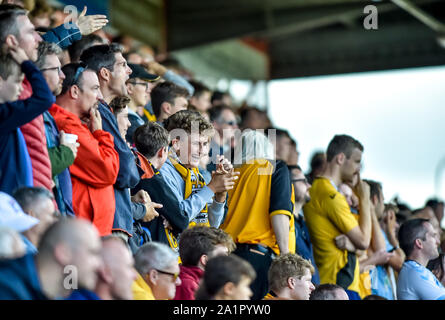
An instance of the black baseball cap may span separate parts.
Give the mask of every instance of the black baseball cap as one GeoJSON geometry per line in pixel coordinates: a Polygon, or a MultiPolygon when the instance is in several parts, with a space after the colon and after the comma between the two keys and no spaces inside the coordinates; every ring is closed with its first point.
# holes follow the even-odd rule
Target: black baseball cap
{"type": "Polygon", "coordinates": [[[142,65],[138,64],[133,64],[129,63],[128,66],[131,68],[132,72],[129,77],[129,79],[136,78],[138,78],[146,81],[153,82],[158,80],[161,78],[157,75],[154,75],[150,73],[148,73],[144,67],[142,65]]]}

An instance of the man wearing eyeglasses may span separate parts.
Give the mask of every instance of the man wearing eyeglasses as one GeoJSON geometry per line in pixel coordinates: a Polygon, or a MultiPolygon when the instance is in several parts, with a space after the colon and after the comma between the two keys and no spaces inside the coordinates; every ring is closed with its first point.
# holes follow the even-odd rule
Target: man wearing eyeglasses
{"type": "Polygon", "coordinates": [[[159,80],[160,77],[147,72],[143,66],[138,64],[128,64],[132,71],[127,82],[127,87],[128,95],[131,100],[128,106],[128,118],[131,124],[131,125],[127,132],[126,139],[132,146],[133,142],[133,134],[137,128],[145,123],[142,117],[144,116],[144,107],[150,99],[150,93],[155,81],[159,80]]]}
{"type": "MultiPolygon", "coordinates": [[[[72,187],[71,178],[68,167],[72,165],[77,155],[77,151],[79,144],[76,142],[70,143],[65,137],[65,131],[59,131],[54,119],[47,110],[43,115],[46,137],[46,142],[51,163],[52,177],[55,183],[53,190],[56,202],[59,209],[63,215],[74,215],[72,204],[72,187]]],[[[62,86],[65,76],[61,69],[61,64],[57,55],[61,53],[61,49],[55,44],[41,41],[39,44],[38,51],[38,58],[35,65],[40,69],[48,85],[54,96],[59,95],[62,90],[62,86]]]]}
{"type": "Polygon", "coordinates": [[[317,286],[320,282],[319,274],[314,258],[312,245],[304,217],[303,212],[303,205],[307,203],[310,199],[309,189],[311,187],[299,165],[295,166],[288,166],[290,173],[294,192],[293,196],[294,205],[294,209],[293,213],[294,217],[294,228],[296,243],[296,253],[305,259],[311,261],[314,271],[312,274],[312,282],[317,286]]]}
{"type": "Polygon", "coordinates": [[[172,299],[175,297],[176,287],[181,285],[181,280],[179,277],[180,269],[178,263],[178,256],[170,247],[165,244],[156,242],[150,242],[140,247],[134,256],[135,262],[135,268],[139,273],[137,278],[133,285],[133,290],[134,300],[161,300],[172,299]]]}

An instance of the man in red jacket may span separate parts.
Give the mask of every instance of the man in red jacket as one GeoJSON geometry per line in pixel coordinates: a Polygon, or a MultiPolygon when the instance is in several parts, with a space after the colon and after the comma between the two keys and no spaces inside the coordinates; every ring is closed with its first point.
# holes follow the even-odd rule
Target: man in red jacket
{"type": "Polygon", "coordinates": [[[204,275],[204,270],[208,260],[216,256],[224,255],[228,255],[235,249],[235,245],[231,237],[221,229],[204,226],[196,226],[184,231],[181,235],[179,245],[179,250],[181,261],[179,278],[181,279],[181,285],[176,288],[176,294],[174,300],[195,300],[195,292],[198,288],[201,279],[204,275]]]}
{"type": "Polygon", "coordinates": [[[79,146],[76,159],[70,169],[73,191],[73,208],[76,216],[87,219],[95,225],[101,236],[110,235],[115,211],[115,200],[113,186],[116,180],[119,169],[119,157],[114,148],[114,140],[111,134],[102,130],[102,119],[97,109],[98,99],[102,97],[97,76],[93,70],[87,69],[85,65],[77,63],[73,63],[64,66],[62,70],[66,77],[63,82],[61,94],[57,98],[56,103],[49,111],[54,118],[59,129],[67,133],[77,134],[79,146]]]}

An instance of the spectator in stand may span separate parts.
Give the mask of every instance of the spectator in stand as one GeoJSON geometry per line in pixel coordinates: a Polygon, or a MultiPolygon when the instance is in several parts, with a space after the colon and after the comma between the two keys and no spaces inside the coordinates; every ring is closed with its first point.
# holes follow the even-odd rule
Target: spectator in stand
{"type": "Polygon", "coordinates": [[[75,219],[62,219],[51,226],[45,233],[40,242],[37,255],[34,256],[30,254],[18,259],[0,262],[0,299],[5,300],[35,300],[58,299],[67,297],[76,286],[80,289],[93,290],[96,284],[99,270],[102,263],[100,257],[101,243],[96,229],[87,221],[75,219]]]}
{"type": "MultiPolygon", "coordinates": [[[[0,151],[0,190],[10,194],[17,188],[23,186],[33,186],[33,176],[30,156],[22,133],[19,127],[24,124],[27,123],[48,109],[55,100],[47,84],[40,71],[32,64],[24,50],[15,45],[16,40],[8,34],[6,44],[10,46],[9,51],[9,55],[0,55],[0,151]],[[21,85],[23,78],[22,72],[24,73],[32,87],[33,95],[29,98],[25,100],[17,100],[22,90],[21,85]]],[[[5,12],[0,15],[0,21],[5,18],[5,12]]],[[[14,15],[11,11],[9,20],[13,20],[14,15]]]]}
{"type": "Polygon", "coordinates": [[[175,297],[176,287],[180,285],[181,281],[179,277],[178,255],[166,245],[154,242],[150,242],[139,248],[134,257],[135,261],[135,267],[138,272],[137,278],[133,285],[133,290],[134,300],[161,300],[172,299],[175,297]]]}
{"type": "Polygon", "coordinates": [[[218,227],[223,219],[227,191],[233,187],[236,176],[230,163],[222,157],[216,171],[212,175],[212,179],[207,186],[197,167],[202,156],[208,154],[208,146],[213,133],[213,126],[197,112],[183,110],[172,115],[164,122],[166,130],[170,133],[170,148],[167,160],[160,170],[166,183],[176,197],[180,204],[180,208],[188,215],[190,226],[201,224],[218,227]]]}
{"type": "Polygon", "coordinates": [[[137,278],[137,273],[134,268],[134,259],[126,242],[119,237],[111,236],[102,239],[102,250],[103,268],[99,274],[99,277],[95,292],[103,300],[133,300],[132,284],[137,278]]]}
{"type": "Polygon", "coordinates": [[[230,236],[222,230],[217,228],[202,226],[196,226],[186,230],[181,235],[179,243],[179,251],[181,260],[180,273],[181,285],[177,287],[176,291],[175,300],[195,300],[195,291],[199,288],[199,283],[204,274],[205,267],[209,259],[221,255],[228,255],[234,250],[235,246],[230,236]]]}
{"type": "Polygon", "coordinates": [[[288,169],[285,163],[281,161],[273,161],[274,157],[273,147],[269,140],[262,134],[256,131],[248,130],[241,137],[240,145],[241,151],[235,154],[235,163],[243,164],[235,171],[240,172],[240,176],[234,188],[230,190],[227,203],[228,209],[224,222],[220,227],[233,237],[237,247],[234,253],[250,262],[255,269],[257,277],[251,286],[253,293],[253,300],[262,299],[268,292],[267,272],[272,261],[277,255],[288,253],[293,248],[293,254],[295,249],[295,241],[293,245],[288,241],[291,235],[290,231],[293,208],[291,200],[291,183],[288,169]]]}
{"type": "Polygon", "coordinates": [[[76,63],[80,62],[80,57],[83,51],[87,49],[92,46],[99,45],[108,44],[103,38],[95,34],[89,34],[81,39],[77,41],[76,41],[67,48],[69,53],[71,63],[76,63]]]}
{"type": "MultiPolygon", "coordinates": [[[[380,229],[380,234],[384,238],[378,241],[383,241],[383,245],[388,259],[387,263],[381,264],[383,263],[374,262],[376,269],[372,272],[371,276],[372,294],[378,295],[390,300],[396,300],[397,297],[395,296],[396,290],[395,286],[394,271],[400,272],[405,256],[405,255],[399,246],[399,241],[397,240],[395,212],[387,209],[383,202],[383,193],[381,184],[374,181],[367,181],[370,186],[371,200],[373,205],[378,224],[380,229]]],[[[377,252],[377,256],[381,256],[385,261],[386,259],[383,254],[377,252]]],[[[373,229],[373,237],[374,238],[377,231],[373,229]]],[[[372,238],[372,242],[376,240],[372,238]]]]}
{"type": "Polygon", "coordinates": [[[178,244],[176,240],[181,232],[187,228],[189,223],[188,215],[181,209],[179,201],[177,197],[166,183],[161,172],[159,171],[167,159],[169,139],[168,133],[160,124],[153,122],[149,122],[135,130],[134,139],[137,150],[136,152],[138,168],[141,178],[140,183],[131,191],[134,193],[144,189],[156,203],[162,204],[163,207],[159,208],[159,216],[148,223],[142,222],[143,226],[147,227],[150,231],[152,241],[160,242],[169,245],[176,252],[178,252],[178,244]]]}
{"type": "Polygon", "coordinates": [[[351,186],[349,185],[353,185],[356,186],[358,178],[358,175],[356,179],[356,177],[354,177],[354,182],[350,183],[351,184],[345,183],[341,183],[339,187],[339,191],[345,198],[352,213],[356,215],[360,214],[359,213],[359,199],[354,193],[351,186]]]}
{"type": "MultiPolygon", "coordinates": [[[[72,206],[72,189],[71,178],[68,167],[72,165],[77,154],[78,143],[66,141],[65,132],[59,131],[55,122],[49,111],[45,111],[43,114],[48,152],[51,163],[52,175],[55,185],[53,189],[58,208],[65,215],[75,216],[72,206]]],[[[66,78],[61,69],[61,64],[57,56],[61,51],[59,47],[55,44],[42,41],[39,45],[38,52],[38,58],[35,65],[40,69],[54,96],[59,95],[62,89],[63,81],[66,78]]]]}
{"type": "MultiPolygon", "coordinates": [[[[149,222],[158,216],[158,212],[154,209],[162,207],[162,205],[152,202],[150,197],[148,193],[143,190],[139,190],[131,199],[132,202],[141,203],[145,204],[145,210],[133,210],[132,208],[133,221],[141,220],[145,222],[149,222]]],[[[116,119],[121,136],[125,141],[125,139],[130,123],[128,119],[128,107],[127,105],[130,100],[127,96],[120,97],[116,97],[110,102],[110,106],[116,119]]],[[[137,241],[129,241],[130,246],[134,253],[139,246],[137,241]]],[[[139,238],[135,230],[139,226],[134,226],[139,222],[133,222],[132,236],[136,236],[136,238],[139,238]]],[[[134,160],[136,161],[137,157],[134,154],[134,160]]]]}
{"type": "Polygon", "coordinates": [[[187,109],[189,95],[187,90],[182,87],[180,87],[171,82],[166,81],[157,84],[152,90],[150,94],[153,110],[156,117],[158,123],[161,123],[170,116],[175,114],[176,112],[187,109]]]}
{"type": "Polygon", "coordinates": [[[211,103],[213,107],[223,104],[228,106],[232,106],[233,102],[229,92],[214,91],[211,98],[211,103]]]}
{"type": "Polygon", "coordinates": [[[159,76],[154,75],[147,72],[142,65],[134,64],[128,64],[132,71],[132,72],[128,81],[127,82],[127,88],[128,94],[131,99],[128,105],[129,108],[128,113],[128,118],[131,123],[131,125],[126,136],[126,139],[132,146],[133,142],[133,137],[135,130],[146,122],[142,117],[144,117],[144,107],[150,100],[150,94],[155,81],[159,80],[159,76]]]}
{"type": "Polygon", "coordinates": [[[417,218],[428,219],[437,233],[438,238],[440,242],[440,239],[442,234],[442,230],[440,227],[439,222],[437,218],[433,209],[429,206],[425,206],[425,207],[415,210],[412,211],[412,215],[407,218],[410,219],[415,219],[417,218]]]}
{"type": "Polygon", "coordinates": [[[173,70],[170,70],[166,67],[161,64],[156,62],[154,59],[145,63],[145,67],[152,73],[161,77],[166,81],[171,82],[181,87],[185,88],[188,92],[189,97],[194,96],[194,87],[182,76],[178,73],[173,70]]]}
{"type": "MultiPolygon", "coordinates": [[[[344,237],[344,242],[350,242],[349,238],[345,235],[338,236],[336,239],[336,244],[340,250],[346,249],[350,252],[356,253],[358,257],[360,270],[359,293],[361,298],[371,295],[373,289],[389,299],[393,300],[394,298],[390,280],[386,271],[386,265],[393,256],[393,253],[387,252],[385,239],[378,220],[383,215],[384,207],[384,200],[381,183],[370,180],[364,180],[370,187],[371,218],[372,224],[371,242],[367,250],[363,251],[357,250],[353,244],[342,246],[339,238],[344,237]]],[[[358,211],[350,211],[359,222],[360,216],[358,211]]],[[[349,188],[349,192],[353,194],[352,190],[347,184],[343,184],[342,189],[349,188]]],[[[357,184],[353,181],[352,185],[357,184]]]]}
{"type": "Polygon", "coordinates": [[[190,104],[194,105],[200,113],[207,113],[208,111],[212,106],[211,101],[211,97],[212,93],[210,89],[202,83],[198,81],[192,80],[191,79],[190,83],[194,88],[194,92],[191,98],[190,99],[190,104]]]}
{"type": "Polygon", "coordinates": [[[315,180],[310,190],[311,199],[304,207],[304,213],[311,238],[314,251],[314,255],[320,275],[320,283],[335,283],[344,288],[351,300],[359,300],[359,290],[360,272],[356,254],[337,247],[335,237],[344,234],[359,250],[366,250],[370,245],[372,224],[371,218],[369,185],[359,179],[355,191],[360,200],[360,217],[358,222],[352,213],[344,196],[339,193],[338,188],[341,183],[353,181],[354,175],[358,175],[361,168],[361,162],[363,147],[358,141],[348,135],[336,135],[329,144],[327,150],[327,167],[323,176],[315,180]]]}
{"type": "Polygon", "coordinates": [[[312,245],[306,223],[304,219],[303,207],[310,199],[309,190],[311,186],[308,182],[299,166],[288,166],[290,173],[293,191],[294,200],[294,207],[293,211],[294,219],[294,227],[296,243],[295,248],[295,252],[303,258],[310,261],[314,269],[312,281],[316,286],[320,283],[320,279],[317,267],[315,262],[312,245]]]}
{"type": "Polygon", "coordinates": [[[43,235],[50,226],[57,221],[59,214],[55,207],[53,202],[54,198],[52,194],[47,189],[40,187],[23,187],[14,192],[13,196],[19,204],[25,213],[39,220],[39,223],[23,233],[23,237],[22,238],[26,245],[28,253],[37,253],[37,248],[39,245],[40,240],[43,235]]]}
{"type": "Polygon", "coordinates": [[[110,235],[112,227],[115,209],[115,200],[113,186],[117,178],[119,167],[119,157],[114,148],[113,136],[102,129],[102,119],[97,108],[98,100],[101,96],[99,82],[95,71],[87,68],[85,64],[67,64],[62,69],[66,77],[63,82],[63,87],[61,93],[57,98],[57,103],[49,110],[59,129],[78,136],[79,147],[76,159],[70,169],[73,191],[73,208],[76,216],[89,220],[95,225],[101,236],[110,235]]]}
{"type": "Polygon", "coordinates": [[[128,95],[126,82],[132,72],[122,54],[122,47],[116,43],[109,45],[104,45],[94,46],[84,50],[80,59],[96,72],[100,85],[100,89],[104,98],[99,100],[98,110],[103,121],[103,129],[111,134],[114,139],[114,147],[119,156],[119,172],[114,187],[114,191],[116,202],[113,225],[113,233],[122,237],[128,242],[133,232],[133,217],[144,217],[149,210],[150,205],[146,196],[141,195],[142,202],[132,202],[131,199],[129,189],[135,187],[140,179],[134,156],[125,139],[120,133],[117,121],[110,107],[110,103],[114,98],[128,95]]]}
{"type": "MultiPolygon", "coordinates": [[[[42,186],[52,191],[54,184],[51,173],[51,166],[46,143],[43,116],[39,115],[20,127],[20,129],[26,143],[32,167],[33,186],[42,186]]],[[[0,37],[0,43],[6,43],[7,46],[16,45],[24,49],[27,55],[32,61],[36,61],[37,57],[37,45],[42,39],[36,32],[34,27],[27,16],[25,10],[17,9],[3,11],[4,15],[0,19],[0,29],[7,32],[0,37]]],[[[70,24],[70,28],[65,28],[65,24],[47,32],[43,37],[46,41],[55,43],[62,48],[81,38],[82,34],[87,34],[101,28],[108,22],[105,16],[85,16],[86,12],[86,6],[80,15],[76,23],[70,24]]],[[[27,77],[23,83],[23,90],[19,98],[20,100],[29,98],[32,93],[27,77]]],[[[5,6],[0,6],[0,11],[4,10],[5,6]]]]}
{"type": "Polygon", "coordinates": [[[125,140],[126,135],[131,124],[128,118],[128,111],[129,113],[128,103],[130,102],[130,98],[126,96],[120,96],[113,99],[110,103],[110,107],[116,119],[120,135],[125,140]]]}
{"type": "Polygon", "coordinates": [[[432,272],[426,268],[429,261],[439,256],[438,248],[439,244],[437,233],[431,224],[427,219],[411,219],[403,223],[399,229],[398,238],[402,249],[405,253],[407,258],[399,274],[397,284],[397,295],[399,300],[445,300],[445,288],[432,272]]]}
{"type": "Polygon", "coordinates": [[[440,253],[438,257],[429,261],[427,267],[436,277],[441,283],[441,284],[445,286],[445,257],[444,253],[440,253]]]}
{"type": "Polygon", "coordinates": [[[232,108],[226,105],[221,104],[208,110],[210,120],[215,130],[215,133],[210,144],[210,153],[209,151],[210,162],[207,166],[207,171],[211,172],[216,170],[217,158],[220,155],[224,155],[224,158],[231,159],[231,152],[233,147],[235,147],[234,141],[235,139],[236,129],[238,129],[237,120],[232,108]]]}
{"type": "Polygon", "coordinates": [[[439,224],[440,227],[443,219],[444,213],[444,202],[441,200],[434,198],[428,200],[425,205],[426,207],[430,207],[433,210],[439,224]]]}
{"type": "Polygon", "coordinates": [[[322,152],[315,152],[312,156],[310,162],[310,171],[306,176],[307,179],[310,184],[313,184],[314,180],[319,177],[322,176],[326,168],[326,156],[325,152],[321,151],[322,152]]]}
{"type": "Polygon", "coordinates": [[[287,162],[289,164],[287,165],[298,166],[299,156],[300,154],[297,148],[297,142],[293,139],[291,139],[290,149],[287,162]]]}
{"type": "Polygon", "coordinates": [[[317,286],[312,292],[310,297],[309,300],[349,300],[349,298],[345,290],[341,287],[335,284],[324,284],[317,286]]]}
{"type": "Polygon", "coordinates": [[[289,254],[282,255],[273,261],[268,272],[269,288],[270,290],[264,299],[269,300],[309,300],[311,293],[315,288],[311,280],[314,270],[312,265],[309,260],[305,260],[300,255],[288,253],[289,254]]]}
{"type": "Polygon", "coordinates": [[[399,226],[411,217],[412,217],[412,211],[410,207],[406,204],[399,201],[398,197],[396,196],[393,201],[398,210],[397,209],[396,215],[396,219],[399,226]]]}
{"type": "Polygon", "coordinates": [[[255,130],[258,129],[265,129],[271,127],[271,122],[266,113],[265,112],[253,107],[244,107],[240,109],[240,119],[241,117],[240,127],[242,130],[249,129],[255,130]]]}
{"type": "MultiPolygon", "coordinates": [[[[151,73],[157,75],[166,81],[171,82],[181,87],[185,88],[188,92],[189,97],[193,95],[194,89],[192,85],[182,76],[178,74],[176,70],[171,69],[155,61],[151,54],[144,54],[140,51],[144,48],[143,47],[139,48],[139,53],[134,52],[130,52],[125,56],[128,62],[134,64],[141,64],[145,68],[151,73]]],[[[150,99],[143,109],[143,114],[142,118],[144,122],[153,121],[157,121],[152,104],[151,99],[150,99]]]]}
{"type": "Polygon", "coordinates": [[[255,271],[249,263],[235,255],[223,256],[225,255],[212,258],[207,263],[205,270],[204,276],[196,293],[196,300],[248,300],[252,297],[252,292],[249,286],[256,276],[255,271]]]}
{"type": "MultiPolygon", "coordinates": [[[[210,151],[210,144],[205,148],[209,148],[208,149],[206,153],[204,149],[203,151],[203,155],[200,160],[198,166],[199,171],[200,173],[203,177],[206,184],[210,183],[211,177],[211,172],[207,170],[207,166],[209,165],[210,161],[209,153],[210,151]]],[[[189,104],[187,108],[187,110],[200,113],[203,117],[205,119],[210,122],[209,114],[206,112],[200,112],[194,105],[190,104],[189,104]]]]}
{"type": "Polygon", "coordinates": [[[51,6],[50,7],[46,0],[35,0],[35,6],[29,14],[30,20],[36,28],[44,27],[45,28],[49,28],[51,24],[50,16],[51,16],[53,10],[51,6]]]}
{"type": "Polygon", "coordinates": [[[399,242],[397,235],[400,227],[396,219],[396,215],[398,211],[398,207],[392,204],[386,204],[382,217],[379,219],[380,225],[383,231],[388,251],[393,251],[394,255],[389,261],[390,266],[399,274],[405,259],[405,255],[403,251],[400,247],[399,242]]]}
{"type": "Polygon", "coordinates": [[[98,273],[98,279],[94,291],[82,289],[76,290],[71,294],[68,300],[133,300],[132,283],[136,278],[137,274],[134,268],[134,260],[126,243],[122,238],[114,236],[107,236],[102,239],[102,251],[101,249],[102,267],[98,273]]]}
{"type": "Polygon", "coordinates": [[[291,142],[292,140],[287,130],[284,130],[276,128],[268,128],[267,133],[271,142],[274,146],[275,150],[275,159],[280,160],[289,165],[288,161],[291,151],[291,142]]]}
{"type": "Polygon", "coordinates": [[[11,259],[21,257],[28,253],[33,253],[28,249],[25,240],[29,243],[23,234],[25,232],[29,230],[39,223],[38,219],[24,213],[22,209],[15,199],[9,195],[3,192],[0,192],[0,227],[5,229],[0,232],[1,239],[0,242],[1,251],[0,255],[4,258],[10,257],[11,259]],[[3,231],[9,234],[2,234],[3,231]]]}

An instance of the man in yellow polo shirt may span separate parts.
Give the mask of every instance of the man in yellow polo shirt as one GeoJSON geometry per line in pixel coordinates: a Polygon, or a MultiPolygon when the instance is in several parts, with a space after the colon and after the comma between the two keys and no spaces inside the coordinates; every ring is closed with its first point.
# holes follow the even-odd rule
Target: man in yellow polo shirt
{"type": "Polygon", "coordinates": [[[290,228],[293,223],[293,206],[291,200],[291,184],[289,171],[285,163],[281,161],[273,161],[274,156],[273,145],[262,133],[255,131],[245,131],[241,137],[240,152],[235,152],[234,164],[241,164],[236,170],[241,173],[233,189],[229,190],[227,204],[228,208],[226,216],[221,228],[231,235],[236,245],[235,254],[251,263],[255,270],[257,276],[250,286],[253,293],[252,300],[262,299],[268,293],[268,283],[267,274],[271,263],[276,256],[290,252],[295,253],[295,236],[290,241],[290,228]],[[293,242],[293,246],[289,246],[290,242],[293,242]]]}
{"type": "Polygon", "coordinates": [[[360,198],[360,217],[359,222],[355,219],[344,196],[338,190],[338,186],[342,183],[348,183],[352,182],[354,175],[360,173],[362,153],[364,149],[360,142],[347,135],[336,135],[329,144],[327,151],[327,166],[323,175],[314,181],[310,190],[311,199],[304,207],[304,213],[313,246],[315,259],[320,275],[320,283],[334,283],[344,288],[351,300],[359,300],[359,264],[355,253],[337,248],[335,238],[344,233],[357,249],[365,250],[369,247],[371,235],[370,192],[369,185],[363,182],[360,177],[354,193],[360,198]]]}

